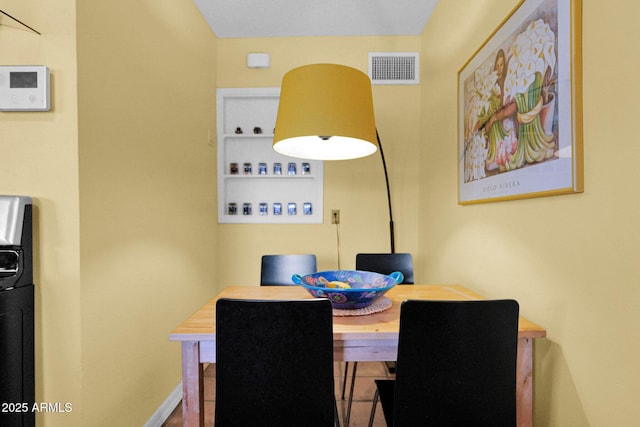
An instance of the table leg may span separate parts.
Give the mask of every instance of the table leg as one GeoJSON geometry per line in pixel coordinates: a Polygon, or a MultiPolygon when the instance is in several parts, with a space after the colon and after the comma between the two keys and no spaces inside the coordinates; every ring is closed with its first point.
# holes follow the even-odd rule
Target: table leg
{"type": "Polygon", "coordinates": [[[200,364],[200,350],[198,341],[184,341],[182,344],[182,378],[183,396],[182,400],[183,422],[183,426],[189,427],[204,426],[204,402],[203,371],[202,364],[200,364]]]}
{"type": "Polygon", "coordinates": [[[516,393],[516,405],[517,427],[533,427],[533,339],[523,337],[518,339],[517,356],[517,367],[516,378],[517,382],[516,393]]]}

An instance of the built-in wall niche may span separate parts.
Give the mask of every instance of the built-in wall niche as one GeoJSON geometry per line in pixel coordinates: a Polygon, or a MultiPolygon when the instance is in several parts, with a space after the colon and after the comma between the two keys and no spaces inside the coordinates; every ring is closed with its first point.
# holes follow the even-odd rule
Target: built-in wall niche
{"type": "Polygon", "coordinates": [[[279,99],[279,88],[219,88],[217,92],[218,223],[323,223],[323,162],[289,157],[276,153],[272,148],[273,137],[279,99]]]}

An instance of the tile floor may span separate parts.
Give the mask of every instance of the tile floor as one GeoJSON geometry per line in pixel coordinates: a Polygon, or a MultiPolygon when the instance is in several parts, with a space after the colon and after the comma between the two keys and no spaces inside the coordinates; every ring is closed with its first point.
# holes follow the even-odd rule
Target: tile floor
{"type": "MultiPolygon", "coordinates": [[[[388,376],[385,365],[381,362],[359,362],[349,427],[362,427],[368,425],[372,401],[375,391],[374,380],[388,376]]],[[[205,426],[213,426],[215,402],[215,365],[209,365],[204,372],[205,426]]],[[[342,383],[344,372],[344,363],[336,363],[336,376],[335,380],[336,388],[336,397],[338,401],[338,408],[341,426],[344,427],[344,415],[347,405],[347,400],[340,400],[342,383]]],[[[162,427],[173,427],[182,426],[182,408],[180,403],[172,414],[162,427]]],[[[374,421],[374,427],[385,426],[384,418],[379,403],[374,421]]],[[[347,396],[351,378],[351,365],[350,363],[347,390],[347,396]]]]}

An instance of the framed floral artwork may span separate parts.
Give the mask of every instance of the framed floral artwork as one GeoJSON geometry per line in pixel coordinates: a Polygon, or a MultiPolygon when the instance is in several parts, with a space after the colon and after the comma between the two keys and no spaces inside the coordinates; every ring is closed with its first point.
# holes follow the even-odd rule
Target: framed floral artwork
{"type": "Polygon", "coordinates": [[[458,198],[460,204],[467,204],[583,192],[581,85],[581,0],[522,0],[459,71],[458,76],[458,198]]]}

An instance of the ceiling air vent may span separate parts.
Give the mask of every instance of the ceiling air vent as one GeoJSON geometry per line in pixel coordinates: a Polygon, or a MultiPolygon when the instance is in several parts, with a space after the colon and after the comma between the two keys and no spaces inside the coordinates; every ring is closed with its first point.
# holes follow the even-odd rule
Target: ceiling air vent
{"type": "Polygon", "coordinates": [[[419,57],[418,53],[401,53],[396,52],[392,53],[369,53],[369,74],[372,84],[377,85],[390,85],[419,84],[419,57]]]}

